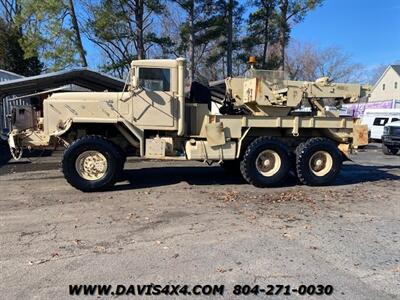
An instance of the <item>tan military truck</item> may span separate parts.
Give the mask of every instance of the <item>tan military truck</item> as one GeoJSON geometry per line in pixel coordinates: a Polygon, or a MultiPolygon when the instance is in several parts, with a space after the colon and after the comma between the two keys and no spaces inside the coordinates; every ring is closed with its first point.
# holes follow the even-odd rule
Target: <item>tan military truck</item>
{"type": "Polygon", "coordinates": [[[210,114],[211,97],[207,87],[199,85],[191,90],[190,97],[185,97],[185,59],[179,58],[175,60],[140,60],[132,62],[128,88],[121,92],[87,92],[54,94],[44,101],[43,115],[38,117],[35,111],[28,107],[16,107],[13,116],[13,129],[9,136],[9,145],[14,156],[19,156],[24,148],[54,148],[61,144],[66,148],[62,161],[62,170],[67,181],[76,188],[88,192],[106,189],[114,185],[123,169],[127,155],[136,155],[142,158],[196,160],[210,163],[217,162],[228,169],[240,171],[246,181],[258,187],[267,187],[282,184],[293,169],[301,182],[308,185],[325,185],[331,183],[340,171],[343,160],[347,158],[350,150],[367,143],[367,128],[354,119],[347,117],[340,117],[336,111],[326,110],[326,101],[337,105],[355,101],[368,94],[369,88],[356,84],[343,84],[331,83],[327,77],[313,82],[286,81],[281,72],[257,70],[251,67],[244,77],[226,78],[225,96],[221,104],[220,114],[210,114]]]}

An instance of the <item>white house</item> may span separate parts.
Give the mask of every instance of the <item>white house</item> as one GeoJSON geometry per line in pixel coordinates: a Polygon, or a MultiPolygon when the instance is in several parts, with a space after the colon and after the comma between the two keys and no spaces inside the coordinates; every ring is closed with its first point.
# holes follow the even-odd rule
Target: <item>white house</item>
{"type": "Polygon", "coordinates": [[[390,101],[396,100],[400,100],[400,65],[390,65],[385,71],[379,79],[374,86],[369,102],[390,101]]]}

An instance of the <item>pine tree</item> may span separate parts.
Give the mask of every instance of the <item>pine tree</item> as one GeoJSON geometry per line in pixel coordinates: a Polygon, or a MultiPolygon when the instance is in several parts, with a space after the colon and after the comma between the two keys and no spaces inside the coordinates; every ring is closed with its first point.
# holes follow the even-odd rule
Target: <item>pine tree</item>
{"type": "Polygon", "coordinates": [[[41,73],[43,65],[38,58],[36,54],[28,58],[24,57],[24,52],[19,42],[21,38],[21,33],[19,29],[13,24],[9,24],[0,17],[0,68],[9,71],[22,75],[27,76],[37,75],[41,73]]]}
{"type": "Polygon", "coordinates": [[[277,67],[277,59],[270,49],[272,45],[278,41],[277,37],[278,35],[276,16],[276,8],[277,0],[254,0],[252,3],[256,10],[249,15],[248,24],[248,35],[243,41],[243,46],[246,53],[251,53],[258,57],[259,66],[263,69],[272,69],[277,67]]]}
{"type": "Polygon", "coordinates": [[[51,70],[56,70],[75,65],[87,67],[86,54],[83,46],[79,24],[77,17],[73,0],[19,0],[20,11],[16,17],[16,24],[22,29],[23,33],[21,44],[25,52],[26,57],[33,56],[38,49],[41,56],[51,70]]]}
{"type": "Polygon", "coordinates": [[[244,9],[242,5],[240,5],[239,1],[233,0],[217,0],[215,3],[215,10],[217,14],[217,18],[215,24],[219,33],[219,36],[217,42],[217,46],[208,59],[208,65],[214,64],[219,60],[223,60],[223,71],[224,77],[233,75],[233,71],[234,61],[236,61],[235,52],[240,48],[239,38],[241,26],[243,22],[243,18],[242,17],[244,9]]]}
{"type": "Polygon", "coordinates": [[[189,64],[189,80],[191,81],[198,77],[204,76],[211,80],[224,76],[227,74],[232,74],[233,56],[236,45],[235,40],[235,33],[240,25],[241,20],[238,1],[234,0],[178,0],[173,2],[177,2],[186,14],[186,20],[181,27],[181,43],[179,49],[181,54],[187,53],[189,64]]]}
{"type": "Polygon", "coordinates": [[[91,6],[89,20],[87,25],[89,39],[101,48],[107,59],[107,63],[101,66],[104,71],[113,73],[122,78],[129,70],[131,61],[135,59],[145,59],[148,55],[149,50],[156,45],[162,48],[167,48],[171,46],[171,40],[167,37],[158,35],[152,26],[154,21],[154,15],[164,13],[164,6],[161,0],[101,0],[99,3],[91,6]]]}
{"type": "Polygon", "coordinates": [[[323,0],[252,0],[251,3],[256,10],[249,15],[248,24],[248,36],[243,39],[243,48],[247,51],[252,51],[256,53],[258,57],[258,65],[264,69],[284,69],[285,61],[285,50],[288,44],[292,27],[303,20],[308,12],[322,4],[323,0]]]}
{"type": "Polygon", "coordinates": [[[277,5],[277,20],[279,31],[279,44],[280,54],[279,69],[284,70],[285,62],[285,49],[287,46],[289,41],[291,30],[293,25],[303,21],[308,12],[314,9],[322,4],[324,0],[278,0],[277,5]]]}

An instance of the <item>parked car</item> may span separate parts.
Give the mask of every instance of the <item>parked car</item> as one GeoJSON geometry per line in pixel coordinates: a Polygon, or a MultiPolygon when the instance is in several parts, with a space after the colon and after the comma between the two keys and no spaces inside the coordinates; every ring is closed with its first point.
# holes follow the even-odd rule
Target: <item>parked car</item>
{"type": "Polygon", "coordinates": [[[386,124],[400,120],[400,109],[366,109],[362,118],[362,123],[368,125],[369,135],[370,140],[381,140],[383,133],[384,127],[386,124]]]}
{"type": "Polygon", "coordinates": [[[388,123],[384,128],[383,134],[382,137],[382,149],[384,154],[389,155],[396,155],[400,149],[400,121],[396,121],[394,122],[388,123]]]}

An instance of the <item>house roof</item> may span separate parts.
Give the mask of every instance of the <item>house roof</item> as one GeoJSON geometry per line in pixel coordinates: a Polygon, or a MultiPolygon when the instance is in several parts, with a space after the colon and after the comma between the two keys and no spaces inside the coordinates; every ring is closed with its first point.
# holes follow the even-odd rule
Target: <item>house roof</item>
{"type": "Polygon", "coordinates": [[[374,90],[385,76],[389,69],[393,69],[400,77],[400,65],[389,65],[385,70],[383,73],[376,82],[373,87],[373,91],[374,90]]]}
{"type": "Polygon", "coordinates": [[[111,91],[122,91],[125,85],[125,81],[97,72],[84,68],[80,68],[67,71],[61,71],[34,76],[11,80],[0,83],[0,99],[1,99],[9,95],[18,95],[29,94],[49,89],[56,88],[70,84],[74,84],[95,91],[102,91],[106,90],[111,91]]]}
{"type": "Polygon", "coordinates": [[[400,65],[392,65],[389,67],[392,67],[400,77],[400,65]]]}

